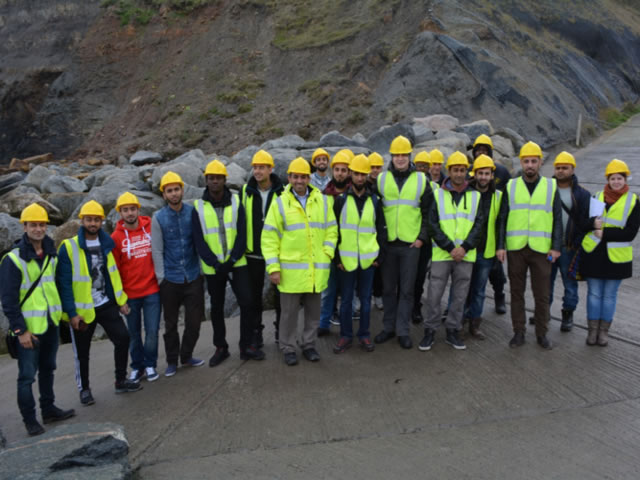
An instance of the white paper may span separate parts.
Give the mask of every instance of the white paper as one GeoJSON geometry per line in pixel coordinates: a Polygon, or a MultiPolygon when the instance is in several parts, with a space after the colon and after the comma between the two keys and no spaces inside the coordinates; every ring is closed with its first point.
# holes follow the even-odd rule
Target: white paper
{"type": "Polygon", "coordinates": [[[589,217],[599,217],[603,215],[605,207],[605,203],[601,201],[594,197],[590,197],[589,213],[589,217]]]}

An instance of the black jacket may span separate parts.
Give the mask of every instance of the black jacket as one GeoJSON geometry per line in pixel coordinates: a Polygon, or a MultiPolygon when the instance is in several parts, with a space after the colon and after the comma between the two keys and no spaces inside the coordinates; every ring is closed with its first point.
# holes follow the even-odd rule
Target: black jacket
{"type": "MultiPolygon", "coordinates": [[[[253,176],[247,182],[246,188],[240,190],[239,195],[240,202],[243,203],[243,192],[248,197],[253,197],[252,211],[246,211],[247,223],[251,223],[252,227],[253,247],[252,251],[247,246],[247,254],[251,254],[255,256],[262,256],[261,247],[261,235],[264,224],[264,218],[262,212],[262,199],[257,182],[253,176]]],[[[271,184],[271,188],[268,194],[267,203],[265,210],[265,218],[274,196],[280,196],[284,188],[284,186],[278,176],[272,173],[270,176],[271,184]]]]}
{"type": "Polygon", "coordinates": [[[571,188],[572,205],[569,214],[569,218],[566,226],[564,226],[566,230],[566,240],[564,246],[570,249],[577,250],[580,246],[583,238],[586,232],[591,230],[594,218],[589,219],[589,210],[591,194],[585,189],[579,185],[577,176],[573,174],[571,188]]]}

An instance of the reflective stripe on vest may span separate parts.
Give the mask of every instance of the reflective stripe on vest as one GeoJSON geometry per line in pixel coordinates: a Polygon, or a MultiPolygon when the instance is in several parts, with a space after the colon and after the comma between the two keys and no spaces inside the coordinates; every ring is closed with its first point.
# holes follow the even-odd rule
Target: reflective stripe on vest
{"type": "Polygon", "coordinates": [[[379,252],[375,225],[376,221],[376,216],[372,198],[368,197],[363,207],[361,216],[358,212],[355,200],[352,195],[347,195],[340,216],[340,237],[339,252],[342,264],[347,272],[355,271],[359,265],[363,270],[369,268],[378,256],[379,252]]]}
{"type": "Polygon", "coordinates": [[[553,225],[553,200],[555,196],[556,188],[555,180],[541,177],[532,195],[531,195],[522,177],[509,180],[506,190],[509,197],[509,211],[506,230],[506,244],[507,250],[519,250],[528,245],[534,251],[546,254],[551,248],[551,241],[553,225]]]}
{"type": "MultiPolygon", "coordinates": [[[[479,206],[480,200],[480,196],[479,192],[472,190],[466,191],[460,200],[457,205],[454,204],[452,194],[446,190],[441,188],[435,193],[435,198],[438,210],[439,218],[439,226],[442,231],[454,244],[457,247],[463,244],[473,227],[479,206]]],[[[439,247],[434,240],[433,245],[432,261],[453,261],[450,253],[439,247]]],[[[465,254],[464,261],[470,262],[474,262],[476,258],[476,249],[472,249],[465,254]]]]}
{"type": "Polygon", "coordinates": [[[495,257],[496,251],[496,227],[497,229],[496,221],[500,209],[502,193],[500,190],[496,190],[492,196],[487,226],[487,236],[483,258],[488,259],[495,257]]]}
{"type": "Polygon", "coordinates": [[[422,222],[422,213],[420,207],[420,201],[426,188],[427,182],[426,178],[422,172],[412,172],[403,185],[400,192],[392,173],[385,171],[378,176],[378,191],[382,194],[383,209],[389,241],[399,240],[409,243],[413,243],[419,235],[422,222]]]}

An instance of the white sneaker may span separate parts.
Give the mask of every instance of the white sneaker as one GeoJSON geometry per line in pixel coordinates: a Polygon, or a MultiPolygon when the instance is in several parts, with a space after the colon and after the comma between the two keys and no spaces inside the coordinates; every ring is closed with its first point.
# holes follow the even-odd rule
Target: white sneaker
{"type": "Polygon", "coordinates": [[[382,310],[384,309],[382,298],[382,297],[374,297],[374,303],[377,309],[382,310]]]}
{"type": "Polygon", "coordinates": [[[155,369],[156,368],[150,367],[146,367],[145,370],[147,381],[152,382],[158,379],[159,375],[155,369]]]}
{"type": "Polygon", "coordinates": [[[128,380],[131,382],[135,383],[139,383],[140,379],[144,376],[142,371],[137,369],[133,369],[130,374],[128,380]]]}

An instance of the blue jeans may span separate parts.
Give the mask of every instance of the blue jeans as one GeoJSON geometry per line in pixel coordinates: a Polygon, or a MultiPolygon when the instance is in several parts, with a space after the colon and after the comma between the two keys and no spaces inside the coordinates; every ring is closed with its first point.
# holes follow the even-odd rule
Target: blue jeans
{"type": "Polygon", "coordinates": [[[482,254],[478,254],[473,269],[470,283],[469,292],[467,298],[465,312],[465,318],[473,319],[482,317],[483,308],[485,299],[485,292],[490,273],[494,263],[494,258],[487,259],[482,256],[482,254]]]}
{"type": "Polygon", "coordinates": [[[38,373],[38,383],[40,395],[39,401],[41,410],[45,415],[53,407],[55,398],[53,390],[54,374],[56,367],[56,358],[59,342],[59,328],[50,325],[45,333],[37,335],[39,342],[33,349],[25,349],[18,342],[18,363],[19,373],[17,381],[17,399],[19,408],[24,421],[36,421],[35,402],[32,390],[32,385],[35,380],[36,373],[38,373]]]}
{"type": "Polygon", "coordinates": [[[371,300],[375,267],[372,266],[363,271],[360,267],[351,272],[342,271],[337,268],[337,272],[342,288],[341,292],[342,298],[340,309],[340,336],[352,339],[353,335],[352,316],[353,312],[352,303],[356,283],[358,287],[358,294],[360,301],[360,316],[359,327],[357,335],[359,339],[370,338],[370,316],[371,300]]]}
{"type": "Polygon", "coordinates": [[[587,320],[601,320],[609,323],[612,322],[615,312],[617,296],[617,292],[622,280],[618,279],[587,278],[588,291],[587,302],[587,320]]]}
{"type": "Polygon", "coordinates": [[[551,307],[553,300],[554,285],[557,272],[559,269],[564,287],[564,292],[562,309],[564,310],[575,311],[578,303],[578,282],[574,279],[570,277],[568,273],[570,264],[576,252],[577,251],[562,247],[561,256],[552,265],[550,280],[550,292],[549,303],[551,307]]]}
{"type": "Polygon", "coordinates": [[[335,308],[337,297],[337,293],[340,289],[336,266],[332,262],[330,266],[330,273],[327,288],[322,292],[321,299],[321,308],[319,328],[330,329],[330,321],[335,308]]]}
{"type": "Polygon", "coordinates": [[[151,367],[156,368],[157,364],[158,350],[158,336],[161,313],[161,304],[159,291],[155,293],[144,297],[128,300],[128,304],[130,308],[130,312],[127,316],[127,322],[130,338],[129,348],[131,357],[131,368],[141,370],[147,367],[151,367]],[[145,337],[143,346],[141,327],[143,317],[144,323],[145,337]]]}

